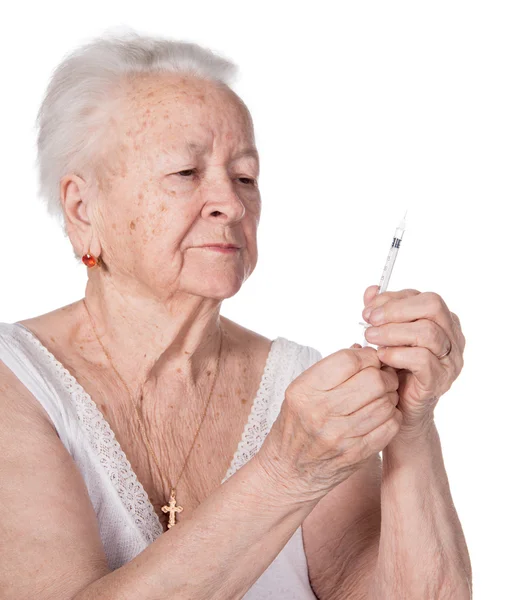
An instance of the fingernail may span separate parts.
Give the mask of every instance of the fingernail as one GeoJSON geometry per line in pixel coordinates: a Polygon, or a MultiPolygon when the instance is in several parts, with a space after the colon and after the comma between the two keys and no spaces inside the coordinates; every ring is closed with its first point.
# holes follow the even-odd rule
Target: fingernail
{"type": "Polygon", "coordinates": [[[370,308],[366,308],[363,312],[363,317],[367,320],[368,320],[370,313],[371,315],[372,309],[370,308]]]}

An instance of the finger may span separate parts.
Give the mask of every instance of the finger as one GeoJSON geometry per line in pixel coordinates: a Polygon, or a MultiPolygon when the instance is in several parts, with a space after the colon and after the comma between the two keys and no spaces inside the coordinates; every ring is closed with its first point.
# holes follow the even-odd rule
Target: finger
{"type": "MultiPolygon", "coordinates": [[[[373,325],[381,325],[385,323],[405,323],[422,319],[428,319],[438,324],[444,331],[452,343],[454,343],[453,327],[454,323],[450,312],[446,304],[439,294],[432,292],[425,292],[423,293],[408,295],[405,297],[396,297],[390,298],[380,307],[383,311],[383,315],[380,321],[376,319],[374,312],[369,318],[369,322],[373,325]]],[[[448,350],[448,346],[446,346],[444,351],[448,350]]]]}
{"type": "Polygon", "coordinates": [[[419,389],[426,390],[439,388],[442,382],[446,380],[446,366],[426,348],[406,347],[388,347],[381,350],[382,361],[398,370],[403,369],[409,371],[415,375],[419,389]]]}
{"type": "Polygon", "coordinates": [[[395,409],[393,416],[384,423],[373,430],[360,439],[368,451],[364,454],[372,454],[379,451],[387,446],[392,439],[397,435],[401,428],[403,416],[399,409],[395,409]]]}
{"type": "Polygon", "coordinates": [[[389,323],[375,327],[371,327],[365,331],[365,336],[369,343],[387,347],[405,346],[426,348],[435,356],[441,356],[450,349],[451,341],[445,331],[434,321],[427,319],[420,319],[415,321],[406,323],[389,323]]]}
{"type": "Polygon", "coordinates": [[[313,365],[301,373],[290,385],[290,387],[297,383],[307,379],[307,385],[314,390],[319,390],[328,391],[338,387],[348,380],[355,374],[368,367],[373,367],[379,370],[382,365],[377,355],[377,351],[373,348],[368,346],[363,348],[347,348],[339,350],[321,359],[313,365]]]}
{"type": "Polygon", "coordinates": [[[399,381],[397,371],[392,367],[388,365],[381,367],[380,372],[381,376],[383,377],[386,388],[386,392],[390,393],[397,390],[399,385],[399,381]]]}
{"type": "MultiPolygon", "coordinates": [[[[364,308],[363,313],[368,309],[374,309],[386,304],[389,300],[394,299],[401,299],[406,298],[417,295],[421,294],[418,290],[412,289],[405,289],[398,291],[388,291],[375,295],[368,303],[364,308]]],[[[364,314],[362,318],[366,318],[364,314]]]]}
{"type": "Polygon", "coordinates": [[[365,307],[375,298],[377,294],[380,287],[379,285],[373,285],[371,286],[370,286],[365,290],[363,299],[365,307]]]}
{"type": "Polygon", "coordinates": [[[397,390],[399,386],[399,379],[398,374],[396,369],[391,366],[387,365],[383,365],[381,368],[381,371],[388,373],[391,379],[390,382],[391,380],[390,386],[394,386],[394,390],[397,390]]]}
{"type": "Polygon", "coordinates": [[[455,324],[456,325],[460,327],[460,320],[457,314],[453,312],[450,312],[452,319],[455,324]]]}
{"type": "Polygon", "coordinates": [[[459,346],[461,354],[463,353],[466,345],[466,340],[461,328],[461,323],[459,318],[456,313],[451,312],[453,324],[452,330],[459,346]]]}
{"type": "Polygon", "coordinates": [[[391,368],[385,370],[373,367],[368,367],[357,373],[337,388],[330,390],[327,396],[327,409],[332,416],[341,417],[349,415],[371,403],[376,399],[384,396],[388,393],[394,392],[398,389],[399,383],[398,376],[395,370],[391,368]]]}
{"type": "Polygon", "coordinates": [[[382,397],[377,399],[353,413],[345,417],[343,421],[342,429],[346,432],[344,437],[358,437],[367,434],[394,416],[399,395],[395,392],[391,392],[382,397]]]}

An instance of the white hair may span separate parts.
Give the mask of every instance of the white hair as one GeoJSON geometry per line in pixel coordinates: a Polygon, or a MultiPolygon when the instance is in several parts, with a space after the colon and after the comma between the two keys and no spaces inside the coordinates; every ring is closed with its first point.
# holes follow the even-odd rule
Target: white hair
{"type": "Polygon", "coordinates": [[[188,74],[230,87],[238,72],[238,67],[231,61],[198,44],[139,34],[129,28],[125,28],[124,32],[116,33],[111,30],[79,47],[67,55],[53,71],[37,116],[37,164],[39,179],[39,195],[44,202],[50,215],[57,218],[67,235],[60,197],[60,180],[68,172],[94,174],[95,156],[105,139],[109,109],[117,98],[114,92],[125,78],[148,73],[175,73],[188,74]]]}

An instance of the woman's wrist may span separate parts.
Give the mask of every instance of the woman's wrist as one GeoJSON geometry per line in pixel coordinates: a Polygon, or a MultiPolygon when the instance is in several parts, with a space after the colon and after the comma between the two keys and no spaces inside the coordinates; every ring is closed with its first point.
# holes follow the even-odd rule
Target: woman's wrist
{"type": "Polygon", "coordinates": [[[260,492],[268,496],[269,501],[277,507],[285,505],[289,506],[290,510],[304,508],[312,510],[316,504],[320,501],[323,496],[321,493],[313,493],[300,484],[298,477],[294,477],[291,473],[285,473],[279,461],[279,454],[273,452],[265,447],[260,450],[253,458],[251,462],[254,461],[254,468],[258,471],[260,480],[263,487],[260,492]]]}

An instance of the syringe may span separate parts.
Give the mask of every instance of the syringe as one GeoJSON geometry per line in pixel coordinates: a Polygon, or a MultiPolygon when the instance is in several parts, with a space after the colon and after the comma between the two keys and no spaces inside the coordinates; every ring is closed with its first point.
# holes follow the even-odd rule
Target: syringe
{"type": "MultiPolygon", "coordinates": [[[[405,214],[398,227],[396,228],[390,251],[387,257],[381,278],[377,294],[384,293],[387,289],[388,285],[396,258],[405,229],[405,221],[407,213],[407,209],[405,214]]],[[[362,347],[368,346],[370,345],[366,339],[363,331],[363,338],[362,347]]],[[[371,326],[371,324],[364,322],[359,322],[365,329],[371,326]]]]}

